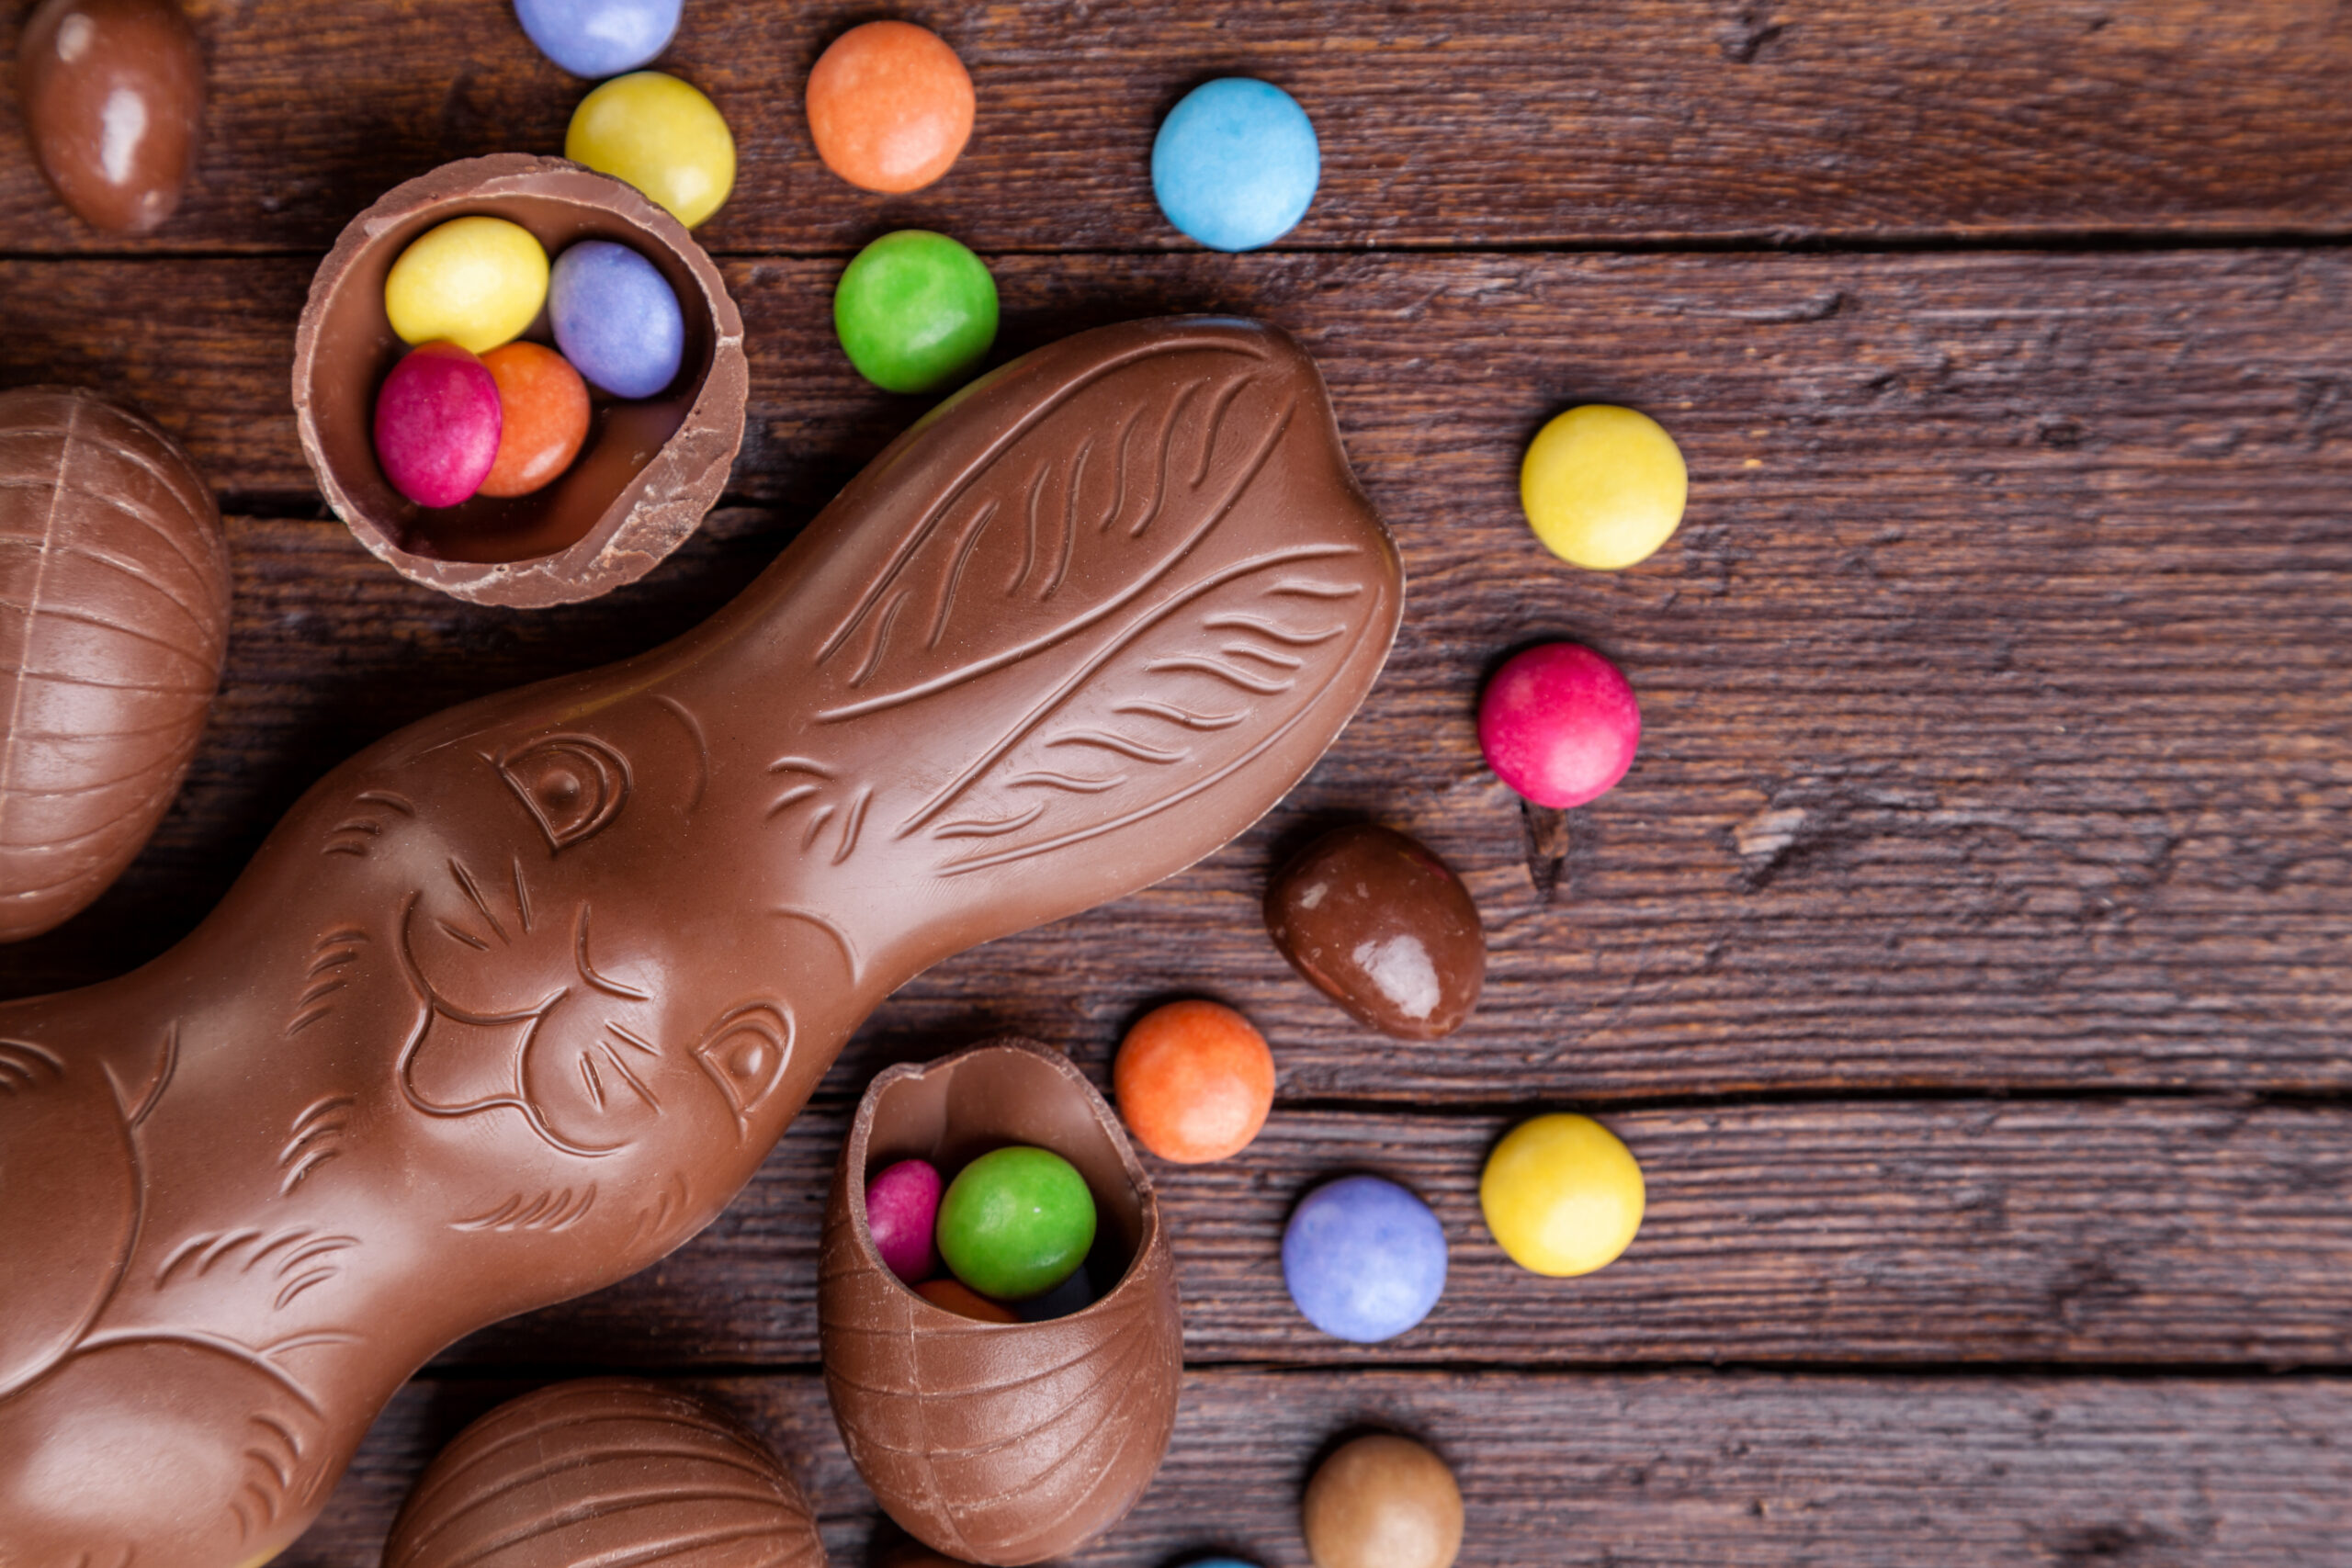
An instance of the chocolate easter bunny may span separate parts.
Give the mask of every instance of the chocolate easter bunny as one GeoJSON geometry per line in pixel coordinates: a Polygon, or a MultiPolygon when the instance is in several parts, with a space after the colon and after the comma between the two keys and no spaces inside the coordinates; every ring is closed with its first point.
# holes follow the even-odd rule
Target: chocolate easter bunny
{"type": "Polygon", "coordinates": [[[177,948],[115,983],[0,1007],[0,1562],[14,1568],[248,1568],[284,1548],[315,1514],[380,1404],[429,1355],[478,1325],[617,1280],[693,1236],[746,1181],[858,1022],[894,987],[951,953],[1141,888],[1223,844],[1279,799],[1336,736],[1376,677],[1402,607],[1396,551],[1348,469],[1319,375],[1288,337],[1247,321],[1185,319],[1109,327],[1036,352],[949,400],[880,456],[741,597],[691,634],[646,656],[464,705],[387,738],[329,774],[293,808],[216,911],[177,948]]]}

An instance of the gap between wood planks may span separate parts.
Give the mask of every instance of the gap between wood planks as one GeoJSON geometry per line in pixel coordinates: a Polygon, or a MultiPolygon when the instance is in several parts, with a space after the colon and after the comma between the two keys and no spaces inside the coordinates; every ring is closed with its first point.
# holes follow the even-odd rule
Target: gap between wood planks
{"type": "MultiPolygon", "coordinates": [[[[2351,1459],[2336,1440],[2347,1405],[2344,1379],[1943,1378],[1668,1372],[1581,1378],[1502,1372],[1480,1377],[1353,1367],[1310,1373],[1216,1369],[1188,1371],[1168,1461],[1132,1516],[1069,1562],[1109,1568],[1169,1568],[1218,1547],[1275,1568],[1306,1568],[1296,1505],[1308,1472],[1335,1442],[1367,1429],[1403,1430],[1431,1444],[1457,1469],[1469,1511],[1464,1563],[1715,1564],[1723,1568],[1784,1568],[1792,1562],[1871,1568],[1897,1562],[2228,1563],[2284,1568],[2336,1560],[2351,1459]]],[[[413,1385],[394,1397],[315,1529],[285,1560],[289,1568],[355,1568],[376,1562],[384,1532],[426,1458],[468,1421],[522,1386],[492,1379],[413,1385]]],[[[819,1378],[800,1375],[682,1380],[731,1407],[775,1446],[810,1492],[836,1562],[864,1562],[876,1513],[840,1440],[819,1378]]]]}
{"type": "MultiPolygon", "coordinates": [[[[1352,258],[1505,255],[1849,254],[1853,255],[1999,252],[2081,254],[2188,252],[2235,249],[2332,250],[2352,245],[2352,226],[2279,231],[2264,229],[2177,231],[2105,228],[2059,231],[2041,229],[1875,234],[1801,231],[1467,243],[1385,243],[1371,245],[1277,243],[1249,253],[1252,256],[1343,256],[1352,258]]],[[[309,247],[45,251],[0,248],[0,263],[69,264],[85,263],[182,264],[244,260],[322,260],[326,252],[309,247]]],[[[1188,246],[1054,247],[998,246],[980,252],[984,259],[1048,260],[1158,259],[1200,254],[1188,246]]],[[[715,262],[848,262],[857,247],[710,249],[715,262]]]]}
{"type": "MultiPolygon", "coordinates": [[[[1276,1098],[1273,1112],[1292,1114],[1409,1113],[1430,1121],[1517,1120],[1564,1109],[1589,1109],[1608,1114],[1758,1109],[1850,1104],[1976,1104],[2001,1108],[2157,1100],[2241,1111],[2293,1110],[2333,1111],[2352,1109],[2352,1089],[2305,1091],[2232,1091],[2190,1086],[2134,1087],[2125,1085],[2007,1090],[1980,1087],[1936,1086],[1915,1089],[1877,1086],[1845,1090],[1832,1087],[1645,1095],[1577,1095],[1572,1092],[1500,1099],[1393,1100],[1366,1095],[1276,1098]]],[[[849,1111],[858,1103],[856,1093],[822,1088],[808,1100],[808,1109],[849,1111]]]]}
{"type": "MultiPolygon", "coordinates": [[[[2343,769],[2352,748],[2343,498],[2352,491],[2352,350],[2322,326],[2352,288],[2345,252],[2178,252],[2149,256],[1225,258],[1006,263],[1007,353],[1102,316],[1223,305],[1285,321],[1317,346],[1362,479],[1393,522],[1415,586],[1405,637],[1362,716],[1287,803],[1229,851],[1137,897],[939,967],[894,998],[831,1082],[837,1094],[879,1064],[1011,1027],[1101,1058],[1145,1000],[1212,987],[1274,1038],[1295,1103],[1787,1104],[2011,1094],[2253,1092],[2331,1111],[2352,1088],[2340,912],[2352,878],[2343,769]],[[1370,813],[1414,833],[1463,873],[1489,916],[1490,989],[1471,1026],[1438,1050],[1381,1050],[1293,976],[1256,926],[1264,874],[1302,833],[1370,813]],[[1574,836],[1571,901],[1531,905],[1516,807],[1479,763],[1470,726],[1481,659],[1526,636],[1586,640],[1631,671],[1656,723],[1639,767],[1574,836]],[[1619,578],[1551,571],[1518,518],[1515,457],[1532,431],[1567,400],[1626,402],[1664,412],[1692,466],[1692,513],[1671,551],[1619,578]]],[[[101,908],[0,964],[19,993],[97,979],[184,932],[300,789],[388,728],[464,699],[651,645],[721,604],[916,409],[866,391],[832,346],[821,263],[729,265],[760,357],[739,493],[771,506],[716,514],[660,573],[604,603],[527,617],[469,610],[401,582],[319,515],[285,403],[286,320],[309,283],[299,263],[15,267],[26,309],[0,359],[10,378],[83,374],[148,404],[232,489],[295,495],[302,523],[232,522],[241,574],[230,681],[180,806],[101,908]],[[168,282],[202,308],[157,312],[145,297],[168,282]]]]}
{"type": "MultiPolygon", "coordinates": [[[[1866,1378],[1876,1382],[1939,1381],[1986,1382],[2023,1381],[2159,1383],[2188,1379],[2267,1385],[2297,1382],[2352,1384],[2352,1360],[2276,1368],[2256,1364],[2185,1360],[2175,1362],[1951,1361],[1885,1362],[1749,1359],[1648,1362],[1377,1359],[1375,1348],[1366,1347],[1365,1371],[1436,1378],[1519,1377],[1599,1380],[1658,1377],[1866,1378]]],[[[716,1361],[687,1364],[631,1366],[619,1372],[608,1362],[560,1359],[542,1361],[503,1360],[495,1363],[431,1362],[411,1376],[411,1383],[464,1386],[514,1382],[538,1383],[596,1376],[625,1375],[659,1382],[702,1382],[726,1379],[783,1379],[822,1376],[821,1361],[716,1361]]],[[[1323,1379],[1348,1372],[1344,1364],[1186,1356],[1187,1371],[1280,1378],[1323,1379]]]]}

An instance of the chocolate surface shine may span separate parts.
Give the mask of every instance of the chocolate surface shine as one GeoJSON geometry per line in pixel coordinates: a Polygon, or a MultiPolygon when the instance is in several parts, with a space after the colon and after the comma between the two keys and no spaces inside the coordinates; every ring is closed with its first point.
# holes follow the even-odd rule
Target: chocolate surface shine
{"type": "Polygon", "coordinates": [[[122,979],[0,1010],[0,1562],[167,1562],[178,1568],[243,1568],[288,1543],[315,1513],[381,1403],[435,1350],[487,1322],[613,1282],[662,1257],[708,1223],[755,1168],[858,1022],[895,987],[951,953],[1141,888],[1226,842],[1284,795],[1339,732],[1378,673],[1402,606],[1396,550],[1348,470],[1319,375],[1289,338],[1249,321],[1191,318],[1105,328],[1036,352],[965,390],[883,452],[736,602],[677,642],[627,661],[467,705],[393,734],[326,776],[290,810],[218,908],[179,946],[122,979]]]}
{"type": "Polygon", "coordinates": [[[382,1568],[579,1568],[591,1564],[670,1564],[703,1568],[825,1568],[827,1557],[806,1496],[772,1450],[718,1403],[646,1381],[605,1377],[555,1384],[501,1405],[465,1429],[428,1467],[402,1509],[385,1549],[382,1568]]]}
{"type": "Polygon", "coordinates": [[[219,513],[209,487],[176,445],[149,423],[85,390],[38,386],[0,393],[0,707],[9,717],[0,746],[0,940],[18,940],[53,928],[97,898],[136,855],[173,801],[204,730],[226,652],[231,575],[219,513]]]}
{"type": "Polygon", "coordinates": [[[1430,1040],[1451,1033],[1465,1021],[1482,991],[1486,957],[1482,922],[1466,887],[1439,858],[1408,836],[1376,825],[1362,824],[1338,829],[1314,841],[1272,878],[1265,897],[1265,917],[1271,936],[1295,968],[1358,1020],[1392,1036],[1430,1040]]]}
{"type": "Polygon", "coordinates": [[[133,234],[153,231],[176,210],[198,151],[205,96],[203,57],[194,31],[174,0],[46,0],[30,17],[19,43],[17,85],[28,132],[45,176],[64,203],[95,229],[133,234]]]}

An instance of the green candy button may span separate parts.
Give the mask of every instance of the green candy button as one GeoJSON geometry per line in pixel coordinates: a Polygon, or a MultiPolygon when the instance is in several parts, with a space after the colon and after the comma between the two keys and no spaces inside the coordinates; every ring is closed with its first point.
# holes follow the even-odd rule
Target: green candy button
{"type": "Polygon", "coordinates": [[[967,378],[978,366],[994,342],[999,318],[997,289],[986,265],[967,248],[947,236],[925,231],[900,231],[873,242],[854,259],[842,276],[833,304],[837,335],[853,364],[868,380],[888,391],[910,393],[935,391],[967,378]]]}
{"type": "Polygon", "coordinates": [[[935,1228],[939,1251],[956,1276],[972,1289],[999,1301],[1019,1301],[1040,1295],[1066,1280],[1083,1263],[1096,1235],[1097,1211],[1085,1180],[1067,1160],[1045,1149],[1017,1146],[1000,1149],[972,1161],[953,1179],[941,1203],[935,1228]]]}

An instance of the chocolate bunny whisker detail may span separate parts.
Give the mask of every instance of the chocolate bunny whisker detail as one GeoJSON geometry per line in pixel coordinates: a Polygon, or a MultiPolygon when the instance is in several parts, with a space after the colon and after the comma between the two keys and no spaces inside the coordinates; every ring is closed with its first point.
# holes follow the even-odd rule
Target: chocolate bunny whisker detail
{"type": "Polygon", "coordinates": [[[860,1021],[898,985],[958,950],[1134,892],[1221,846],[1278,800],[1335,738],[1377,677],[1402,606],[1396,550],[1348,470],[1320,377],[1289,338],[1249,321],[1190,318],[1108,328],[1038,351],[947,401],[882,454],[740,599],[679,641],[617,665],[469,704],[392,735],[328,775],[292,809],[213,915],[164,957],[107,986],[0,1006],[0,1563],[52,1568],[96,1560],[246,1568],[288,1545],[318,1509],[382,1401],[442,1345],[492,1320],[605,1285],[650,1263],[700,1230],[748,1179],[860,1021]]]}

